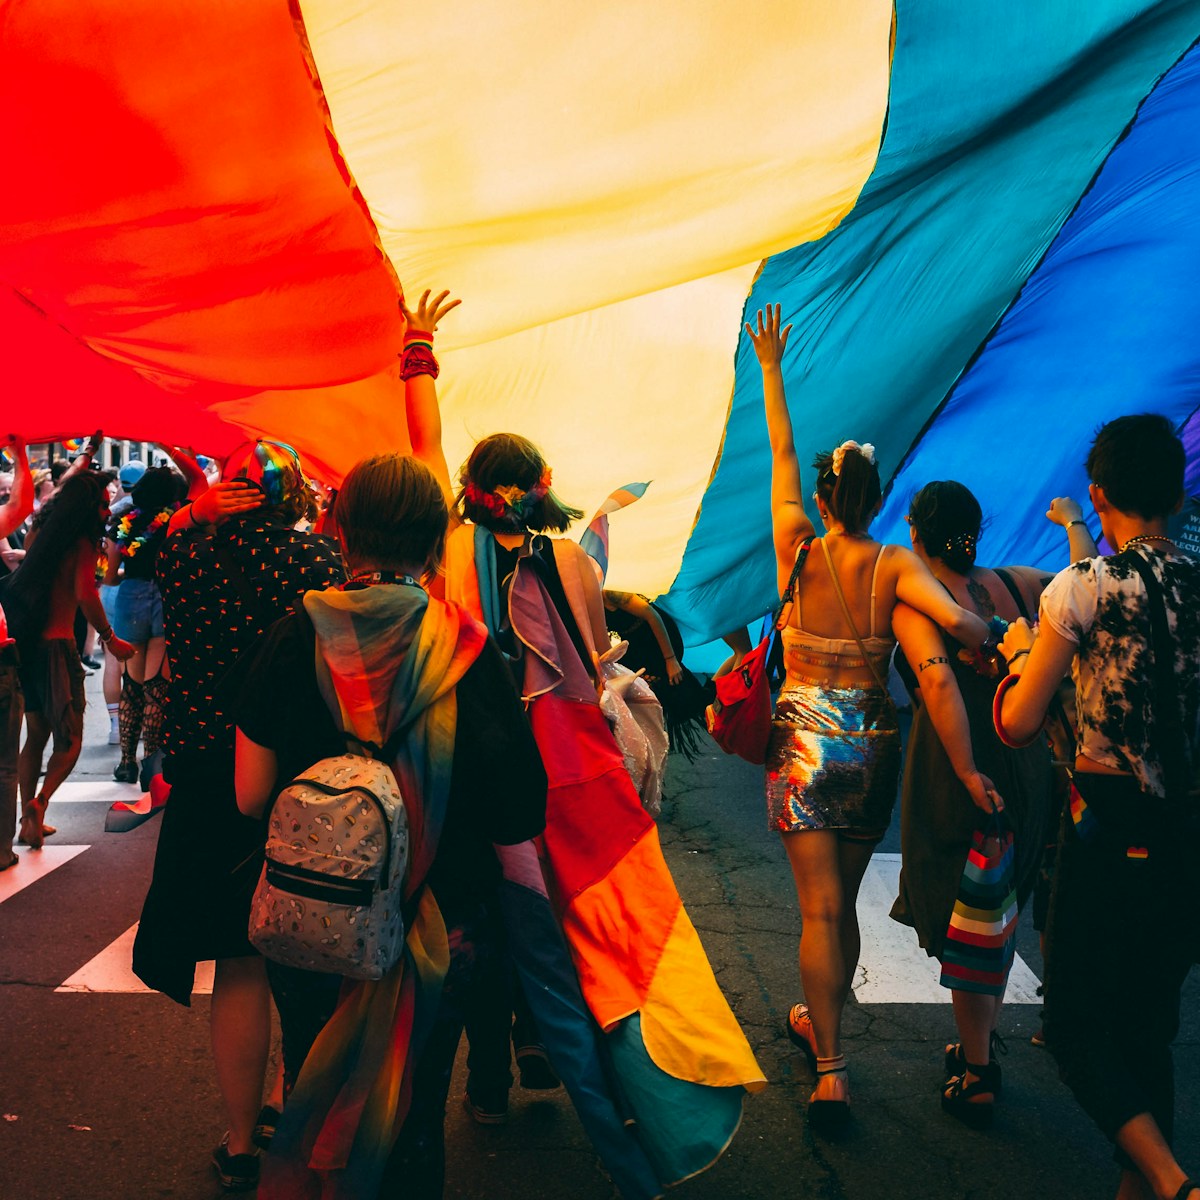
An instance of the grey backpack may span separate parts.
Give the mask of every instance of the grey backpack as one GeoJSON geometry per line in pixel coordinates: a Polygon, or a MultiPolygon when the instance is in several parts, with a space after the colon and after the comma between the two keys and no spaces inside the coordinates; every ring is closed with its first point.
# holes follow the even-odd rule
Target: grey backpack
{"type": "Polygon", "coordinates": [[[403,891],[409,848],[408,817],[396,778],[388,763],[406,730],[400,729],[378,750],[379,758],[353,753],[322,759],[280,792],[269,815],[265,863],[252,901],[249,928],[249,940],[264,956],[286,965],[358,979],[380,979],[401,957],[405,938],[403,891]]]}

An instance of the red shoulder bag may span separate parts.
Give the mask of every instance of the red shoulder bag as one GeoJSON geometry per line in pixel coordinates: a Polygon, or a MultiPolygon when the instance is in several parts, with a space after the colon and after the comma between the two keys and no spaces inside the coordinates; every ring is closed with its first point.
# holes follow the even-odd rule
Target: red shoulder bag
{"type": "Polygon", "coordinates": [[[715,679],[716,699],[705,711],[708,732],[722,750],[756,764],[764,764],[771,727],[772,707],[767,671],[767,664],[772,643],[785,623],[784,609],[794,597],[796,581],[814,540],[812,535],[801,543],[789,581],[779,605],[771,631],[735,670],[715,679]]]}

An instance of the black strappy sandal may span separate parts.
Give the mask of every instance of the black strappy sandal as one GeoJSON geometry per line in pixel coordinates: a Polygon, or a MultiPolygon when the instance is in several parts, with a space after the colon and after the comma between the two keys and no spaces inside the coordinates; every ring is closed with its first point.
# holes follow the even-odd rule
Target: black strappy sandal
{"type": "Polygon", "coordinates": [[[1174,1200],[1187,1200],[1188,1195],[1193,1191],[1200,1191],[1200,1184],[1189,1179],[1184,1181],[1180,1188],[1175,1195],[1174,1200]]]}
{"type": "MultiPolygon", "coordinates": [[[[960,1042],[946,1045],[944,1063],[947,1087],[953,1078],[964,1074],[967,1068],[966,1058],[960,1042]]],[[[990,1054],[989,1065],[995,1068],[994,1093],[998,1098],[1002,1091],[1002,1074],[997,1055],[1008,1055],[1008,1046],[998,1031],[993,1030],[990,1036],[989,1049],[990,1054]]]]}
{"type": "Polygon", "coordinates": [[[942,1109],[973,1129],[982,1130],[990,1127],[994,1118],[995,1098],[998,1092],[997,1079],[999,1072],[998,1064],[990,1063],[985,1066],[968,1065],[962,1074],[954,1076],[946,1085],[941,1096],[942,1109]],[[966,1071],[978,1077],[973,1083],[966,1083],[966,1071]],[[989,1101],[976,1101],[977,1097],[987,1095],[993,1098],[989,1101]]]}

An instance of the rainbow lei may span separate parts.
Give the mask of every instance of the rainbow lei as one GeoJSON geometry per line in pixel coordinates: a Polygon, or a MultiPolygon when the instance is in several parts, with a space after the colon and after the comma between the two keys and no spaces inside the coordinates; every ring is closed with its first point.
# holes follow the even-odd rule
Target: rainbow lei
{"type": "Polygon", "coordinates": [[[118,523],[115,540],[120,554],[123,558],[130,558],[169,521],[175,510],[171,507],[158,512],[139,534],[132,535],[133,524],[140,515],[140,510],[135,509],[124,515],[118,523]]]}

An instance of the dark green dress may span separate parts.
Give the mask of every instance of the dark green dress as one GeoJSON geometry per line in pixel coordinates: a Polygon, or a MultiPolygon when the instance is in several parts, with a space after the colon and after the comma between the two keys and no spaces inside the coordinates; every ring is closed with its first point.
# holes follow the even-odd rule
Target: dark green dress
{"type": "MultiPolygon", "coordinates": [[[[983,817],[954,771],[906,663],[897,655],[897,666],[914,700],[914,715],[908,746],[901,790],[901,832],[902,866],[898,897],[891,911],[892,918],[916,929],[921,945],[931,957],[939,958],[974,831],[983,817]]],[[[1031,893],[1041,859],[1046,814],[1051,802],[1051,755],[1043,737],[1024,749],[1008,749],[997,739],[992,722],[992,704],[998,680],[983,677],[956,657],[961,645],[947,637],[946,650],[966,708],[976,768],[993,781],[1005,804],[1004,812],[1013,830],[1017,902],[1022,907],[1031,893]]]]}

